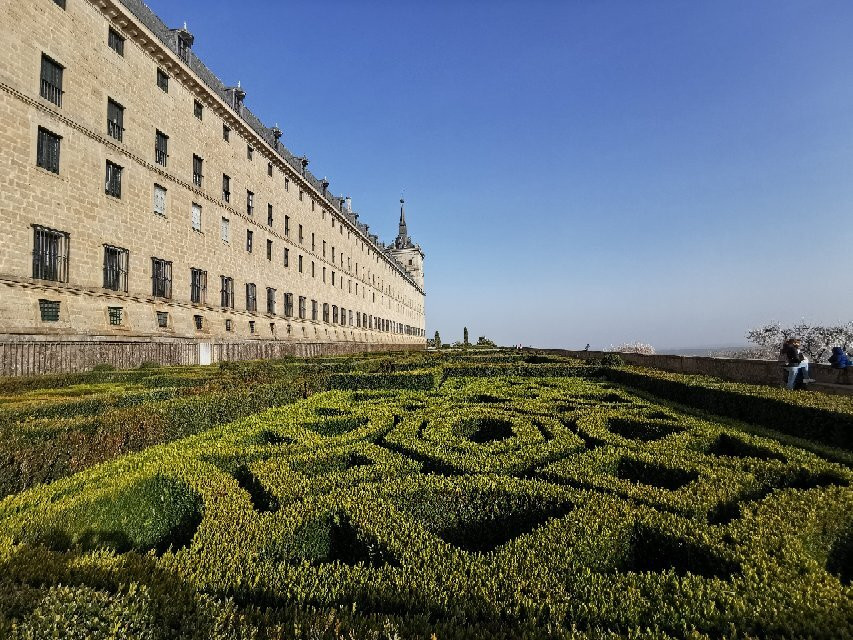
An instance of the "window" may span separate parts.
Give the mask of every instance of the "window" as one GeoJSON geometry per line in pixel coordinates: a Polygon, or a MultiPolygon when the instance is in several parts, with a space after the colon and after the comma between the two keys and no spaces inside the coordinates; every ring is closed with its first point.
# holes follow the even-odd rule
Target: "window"
{"type": "Polygon", "coordinates": [[[61,107],[63,91],[62,90],[62,84],[64,67],[52,59],[43,54],[41,60],[40,93],[41,97],[61,107]]]}
{"type": "Polygon", "coordinates": [[[316,322],[318,319],[318,303],[316,300],[312,300],[311,303],[311,320],[316,322]]]}
{"type": "Polygon", "coordinates": [[[224,141],[229,142],[230,140],[230,135],[231,129],[225,124],[223,124],[223,128],[222,132],[223,138],[224,141]]]}
{"type": "Polygon", "coordinates": [[[285,179],[285,190],[288,191],[289,191],[289,184],[290,182],[289,177],[286,176],[285,179]]]}
{"type": "Polygon", "coordinates": [[[169,316],[168,312],[157,311],[156,313],[157,323],[158,328],[168,328],[168,324],[169,316]]]}
{"type": "Polygon", "coordinates": [[[117,31],[112,28],[109,28],[108,35],[108,46],[121,56],[124,56],[124,49],[125,39],[117,31]]]}
{"type": "Polygon", "coordinates": [[[267,171],[269,177],[272,177],[273,175],[273,165],[270,161],[268,164],[267,171]]]}
{"type": "Polygon", "coordinates": [[[51,300],[39,299],[40,316],[42,321],[45,322],[55,322],[59,321],[59,316],[60,302],[51,300]]]}
{"type": "Polygon", "coordinates": [[[154,213],[161,216],[165,216],[166,212],[166,198],[167,190],[160,185],[156,184],[154,186],[154,213]]]}
{"type": "Polygon", "coordinates": [[[201,232],[202,207],[194,202],[192,205],[192,229],[201,232]]]}
{"type": "Polygon", "coordinates": [[[253,230],[247,230],[246,241],[246,251],[251,253],[253,249],[253,230]]]}
{"type": "Polygon", "coordinates": [[[158,68],[157,71],[157,86],[165,92],[168,92],[169,77],[163,70],[158,68]]]}
{"type": "Polygon", "coordinates": [[[339,315],[338,311],[338,307],[335,305],[332,306],[332,322],[337,325],[339,315]]]}
{"type": "Polygon", "coordinates": [[[311,274],[312,278],[315,277],[316,277],[315,263],[312,259],[311,264],[311,274]]]}
{"type": "Polygon", "coordinates": [[[326,269],[325,265],[322,269],[322,282],[325,283],[326,281],[326,269]]]}
{"type": "Polygon", "coordinates": [[[268,238],[266,242],[267,250],[267,259],[271,261],[272,260],[273,246],[273,241],[269,239],[268,238]]]}
{"type": "Polygon", "coordinates": [[[293,314],[293,293],[284,293],[284,315],[290,318],[293,314]]]}
{"type": "Polygon", "coordinates": [[[312,232],[311,237],[311,249],[313,253],[315,250],[315,233],[312,232]]]}
{"type": "Polygon", "coordinates": [[[33,272],[33,278],[37,279],[67,282],[69,243],[69,237],[67,233],[43,227],[38,225],[34,225],[33,272]]]}
{"type": "Polygon", "coordinates": [[[225,322],[225,328],[226,332],[232,332],[233,330],[233,321],[230,319],[226,319],[225,322]]]}
{"type": "Polygon", "coordinates": [[[249,321],[249,328],[250,334],[255,334],[255,321],[251,320],[253,321],[249,321]]]}
{"type": "Polygon", "coordinates": [[[234,293],[233,278],[228,277],[224,276],[220,276],[221,284],[221,288],[220,292],[221,298],[221,307],[226,308],[234,308],[234,293]]]}
{"type": "Polygon", "coordinates": [[[333,287],[335,284],[335,271],[331,271],[331,283],[333,287]]]}
{"type": "Polygon", "coordinates": [[[299,254],[298,261],[298,272],[302,273],[303,271],[303,256],[299,254]]]}
{"type": "Polygon", "coordinates": [[[203,118],[203,105],[199,100],[194,100],[194,115],[197,119],[202,120],[203,118]]]}
{"type": "Polygon", "coordinates": [[[195,329],[199,331],[203,329],[203,316],[199,315],[194,315],[193,317],[194,321],[195,329]]]}
{"type": "Polygon", "coordinates": [[[268,226],[272,227],[273,225],[273,206],[272,204],[268,204],[268,226]]]}
{"type": "Polygon", "coordinates": [[[37,166],[57,174],[59,173],[60,141],[61,137],[43,128],[38,127],[37,152],[37,166]]]}
{"type": "Polygon", "coordinates": [[[341,306],[340,313],[340,324],[345,326],[346,324],[346,309],[342,307],[341,306]]]}
{"type": "Polygon", "coordinates": [[[178,50],[178,54],[181,60],[188,63],[189,55],[189,50],[191,43],[186,37],[179,35],[177,39],[178,50]]]}
{"type": "Polygon", "coordinates": [[[246,209],[249,216],[253,215],[254,209],[254,193],[248,190],[247,189],[246,209]]]}
{"type": "Polygon", "coordinates": [[[306,319],[306,297],[300,295],[299,300],[299,319],[306,319]]]}
{"type": "Polygon", "coordinates": [[[108,307],[108,314],[109,324],[113,326],[122,326],[123,307],[108,307]]]}
{"type": "Polygon", "coordinates": [[[284,232],[287,237],[289,237],[290,227],[290,220],[289,216],[285,215],[285,217],[284,232]]]}
{"type": "Polygon", "coordinates": [[[301,188],[299,191],[299,200],[300,202],[303,201],[303,191],[301,188]]]}
{"type": "Polygon", "coordinates": [[[105,193],[116,198],[121,198],[121,177],[123,168],[120,166],[110,161],[106,161],[105,193]]]}
{"type": "Polygon", "coordinates": [[[124,107],[112,99],[108,99],[107,121],[107,132],[109,136],[119,141],[123,140],[123,117],[124,107]]]}
{"type": "Polygon", "coordinates": [[[249,160],[253,160],[253,156],[254,150],[250,145],[247,145],[247,159],[249,160]]]}
{"type": "Polygon", "coordinates": [[[246,310],[253,312],[257,310],[256,291],[256,285],[253,283],[246,283],[246,310]]]}
{"type": "Polygon", "coordinates": [[[311,208],[312,212],[315,211],[315,201],[312,197],[311,202],[311,208]]]}
{"type": "Polygon", "coordinates": [[[230,202],[230,176],[223,174],[222,188],[223,192],[223,200],[226,202],[230,202]]]}
{"type": "Polygon", "coordinates": [[[276,293],[276,289],[267,287],[267,314],[275,314],[276,293]]]}
{"type": "Polygon", "coordinates": [[[229,241],[229,228],[230,224],[228,218],[222,217],[221,220],[221,241],[228,243],[229,241]]]}
{"type": "Polygon", "coordinates": [[[322,245],[322,255],[325,259],[326,255],[326,242],[327,241],[323,240],[322,245]]]}
{"type": "Polygon", "coordinates": [[[152,296],[157,297],[167,298],[172,298],[172,262],[161,259],[152,257],[152,296]]]}
{"type": "Polygon", "coordinates": [[[197,155],[193,155],[193,184],[198,187],[202,187],[203,173],[203,159],[197,155]]]}
{"type": "Polygon", "coordinates": [[[289,249],[285,247],[283,251],[283,266],[285,267],[289,267],[289,249]]]}
{"type": "Polygon", "coordinates": [[[66,0],[54,0],[54,3],[61,8],[64,9],[66,8],[66,0]]]}
{"type": "Polygon", "coordinates": [[[169,137],[157,129],[155,137],[155,159],[156,163],[162,166],[167,166],[168,150],[168,143],[169,137]]]}
{"type": "Polygon", "coordinates": [[[329,321],[329,315],[330,311],[328,303],[324,303],[322,309],[322,318],[323,322],[328,323],[329,321]]]}
{"type": "Polygon", "coordinates": [[[195,268],[191,268],[191,303],[204,304],[206,300],[207,272],[203,270],[195,268]]]}
{"type": "Polygon", "coordinates": [[[127,249],[116,247],[109,245],[104,245],[104,252],[103,277],[103,287],[110,290],[128,292],[128,279],[129,253],[127,249]]]}
{"type": "Polygon", "coordinates": [[[269,326],[271,334],[275,334],[275,323],[270,321],[269,326]]]}
{"type": "Polygon", "coordinates": [[[302,244],[304,239],[303,230],[303,226],[300,224],[298,227],[299,232],[298,235],[298,240],[300,244],[302,244]]]}

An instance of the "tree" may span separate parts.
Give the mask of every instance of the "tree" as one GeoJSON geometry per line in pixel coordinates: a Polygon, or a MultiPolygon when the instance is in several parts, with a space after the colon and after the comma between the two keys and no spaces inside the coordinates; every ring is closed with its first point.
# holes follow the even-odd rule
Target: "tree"
{"type": "Polygon", "coordinates": [[[466,347],[467,346],[469,345],[469,334],[467,326],[463,328],[463,343],[466,347]]]}
{"type": "Polygon", "coordinates": [[[496,347],[496,343],[484,336],[480,336],[477,342],[477,346],[488,347],[496,347]]]}
{"type": "Polygon", "coordinates": [[[434,345],[436,349],[440,349],[442,345],[440,337],[439,332],[436,330],[434,338],[434,345]]]}
{"type": "Polygon", "coordinates": [[[828,357],[833,346],[840,346],[846,349],[849,345],[853,344],[853,320],[844,324],[830,326],[810,325],[804,322],[791,326],[784,327],[779,323],[771,323],[751,329],[745,334],[748,340],[759,347],[754,353],[749,354],[756,358],[771,359],[778,359],[783,342],[790,338],[797,338],[801,340],[801,349],[811,362],[819,362],[828,357]]]}
{"type": "Polygon", "coordinates": [[[650,344],[638,342],[634,342],[632,343],[626,343],[616,346],[611,345],[607,348],[603,350],[606,352],[619,353],[633,353],[645,355],[654,355],[656,352],[654,347],[650,344]]]}

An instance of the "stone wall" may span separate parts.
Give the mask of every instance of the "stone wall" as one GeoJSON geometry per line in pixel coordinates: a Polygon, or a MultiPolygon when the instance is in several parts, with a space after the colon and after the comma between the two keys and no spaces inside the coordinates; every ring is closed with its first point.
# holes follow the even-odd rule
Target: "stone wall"
{"type": "Polygon", "coordinates": [[[211,364],[222,361],[230,361],[279,358],[289,356],[308,357],[326,355],[342,355],[354,353],[417,350],[423,346],[404,344],[305,342],[298,343],[263,340],[224,342],[208,342],[190,339],[133,339],[117,340],[112,338],[96,339],[89,336],[68,337],[19,340],[9,338],[0,340],[0,376],[19,376],[77,372],[90,370],[97,365],[107,364],[119,369],[135,368],[144,363],[152,362],[162,365],[193,365],[205,363],[202,354],[209,350],[211,364]]]}

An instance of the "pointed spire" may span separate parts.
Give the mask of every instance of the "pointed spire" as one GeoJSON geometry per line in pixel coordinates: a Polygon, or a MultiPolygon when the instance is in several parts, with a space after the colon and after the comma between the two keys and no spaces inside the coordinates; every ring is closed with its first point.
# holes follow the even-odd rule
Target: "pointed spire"
{"type": "Polygon", "coordinates": [[[405,219],[405,201],[403,197],[400,198],[400,218],[398,230],[398,235],[395,242],[395,246],[398,248],[405,248],[410,244],[410,240],[408,236],[406,220],[405,219]]]}

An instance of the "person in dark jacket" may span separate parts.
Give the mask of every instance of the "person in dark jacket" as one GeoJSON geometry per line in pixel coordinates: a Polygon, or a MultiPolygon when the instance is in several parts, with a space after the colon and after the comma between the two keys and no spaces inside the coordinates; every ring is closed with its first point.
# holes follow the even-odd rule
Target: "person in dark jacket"
{"type": "Polygon", "coordinates": [[[798,376],[800,372],[800,366],[803,356],[797,347],[795,338],[788,338],[783,344],[780,354],[781,358],[784,362],[783,366],[787,374],[786,389],[793,390],[797,387],[798,376]]]}
{"type": "Polygon", "coordinates": [[[832,368],[838,370],[836,381],[838,383],[850,383],[849,378],[849,373],[850,369],[853,364],[843,348],[839,346],[833,347],[829,362],[832,368]]]}

